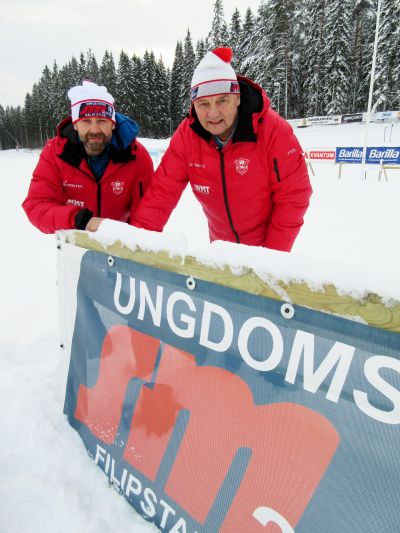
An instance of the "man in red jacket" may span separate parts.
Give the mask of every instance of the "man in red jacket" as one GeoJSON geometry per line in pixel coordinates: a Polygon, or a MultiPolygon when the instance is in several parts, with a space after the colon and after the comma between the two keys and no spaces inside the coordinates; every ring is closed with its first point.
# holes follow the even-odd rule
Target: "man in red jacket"
{"type": "Polygon", "coordinates": [[[265,93],[258,85],[242,76],[237,77],[231,65],[232,49],[220,48],[206,54],[195,70],[191,85],[192,104],[189,117],[182,122],[172,137],[170,145],[157,169],[153,180],[131,223],[139,227],[158,231],[162,230],[188,182],[201,205],[208,220],[210,240],[223,240],[286,251],[290,251],[303,223],[303,217],[307,209],[312,191],[302,150],[290,125],[273,110],[265,93]]]}
{"type": "Polygon", "coordinates": [[[27,197],[23,203],[23,207],[31,223],[45,233],[52,233],[60,229],[85,229],[89,231],[97,230],[102,220],[108,218],[129,223],[153,175],[153,163],[147,151],[137,140],[138,125],[131,119],[114,111],[114,100],[105,87],[84,80],[82,85],[74,87],[68,92],[71,103],[71,116],[62,121],[57,130],[57,135],[48,142],[41,153],[39,161],[34,171],[27,197]]]}

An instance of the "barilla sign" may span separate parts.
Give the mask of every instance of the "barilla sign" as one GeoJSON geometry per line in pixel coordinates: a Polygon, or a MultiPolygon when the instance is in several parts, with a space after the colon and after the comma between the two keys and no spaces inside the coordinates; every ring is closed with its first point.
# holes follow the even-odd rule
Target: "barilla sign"
{"type": "MultiPolygon", "coordinates": [[[[378,164],[382,163],[387,164],[400,164],[400,147],[367,147],[366,154],[366,164],[378,164]]],[[[362,163],[363,147],[336,147],[336,156],[335,163],[362,163]]]]}
{"type": "Polygon", "coordinates": [[[185,276],[155,269],[95,252],[85,252],[81,264],[65,408],[70,424],[78,431],[90,455],[115,487],[142,516],[168,533],[265,533],[269,531],[286,533],[400,531],[398,504],[400,500],[400,351],[399,334],[374,329],[359,323],[296,306],[288,319],[281,309],[282,302],[198,280],[189,286],[185,276]]]}
{"type": "Polygon", "coordinates": [[[400,147],[372,147],[367,149],[367,163],[372,164],[377,164],[381,163],[390,164],[400,164],[400,147]]]}

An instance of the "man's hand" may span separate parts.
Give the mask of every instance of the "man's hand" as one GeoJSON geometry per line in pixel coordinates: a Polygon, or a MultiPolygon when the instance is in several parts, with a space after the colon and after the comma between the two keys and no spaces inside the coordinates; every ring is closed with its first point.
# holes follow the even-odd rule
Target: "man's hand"
{"type": "Polygon", "coordinates": [[[101,222],[105,219],[98,217],[92,217],[87,224],[85,228],[86,231],[90,231],[93,232],[97,231],[100,226],[101,222]]]}

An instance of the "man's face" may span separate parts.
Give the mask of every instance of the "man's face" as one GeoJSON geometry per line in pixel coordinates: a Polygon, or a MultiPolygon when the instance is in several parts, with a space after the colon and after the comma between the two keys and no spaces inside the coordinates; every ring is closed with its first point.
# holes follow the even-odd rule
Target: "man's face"
{"type": "Polygon", "coordinates": [[[197,116],[204,129],[217,136],[223,141],[228,139],[234,127],[238,114],[238,107],[240,104],[240,95],[234,94],[223,94],[215,96],[197,98],[194,102],[194,105],[197,116]]]}
{"type": "Polygon", "coordinates": [[[113,122],[109,120],[97,117],[98,118],[93,117],[91,118],[85,118],[80,120],[74,124],[74,128],[78,133],[79,137],[83,144],[86,152],[90,156],[100,155],[104,150],[106,146],[110,141],[112,137],[112,132],[115,126],[113,122]]]}

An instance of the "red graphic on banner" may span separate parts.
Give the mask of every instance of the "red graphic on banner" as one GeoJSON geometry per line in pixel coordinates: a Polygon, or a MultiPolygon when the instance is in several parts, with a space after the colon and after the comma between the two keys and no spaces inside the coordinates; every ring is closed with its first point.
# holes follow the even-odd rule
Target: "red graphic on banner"
{"type": "MultiPolygon", "coordinates": [[[[339,437],[333,425],[322,415],[300,405],[289,403],[278,403],[255,406],[251,389],[239,376],[225,369],[209,366],[197,366],[194,356],[170,346],[165,346],[153,387],[143,386],[136,404],[124,457],[133,467],[154,481],[167,448],[178,413],[182,409],[189,410],[190,417],[165,487],[165,493],[182,507],[200,524],[205,522],[238,449],[251,449],[251,458],[231,505],[219,530],[220,533],[231,533],[235,531],[269,533],[280,532],[281,528],[271,521],[264,525],[260,516],[266,516],[268,509],[280,515],[294,527],[300,519],[332,458],[339,443],[339,437]]],[[[123,326],[116,326],[110,329],[103,346],[97,383],[91,390],[80,385],[75,416],[87,426],[96,437],[109,444],[113,442],[122,414],[124,396],[129,381],[136,377],[150,382],[160,341],[123,326]]]]}

